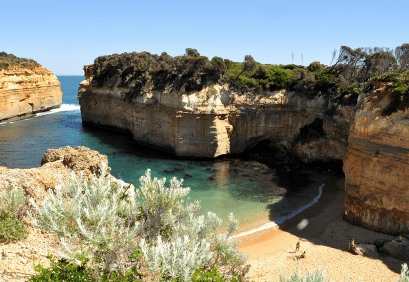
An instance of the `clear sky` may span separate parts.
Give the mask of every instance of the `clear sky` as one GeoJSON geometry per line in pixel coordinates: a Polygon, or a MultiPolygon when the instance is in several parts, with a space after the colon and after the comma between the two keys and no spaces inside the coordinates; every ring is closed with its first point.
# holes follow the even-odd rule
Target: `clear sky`
{"type": "Polygon", "coordinates": [[[32,58],[58,75],[83,75],[83,65],[92,64],[96,57],[115,53],[148,51],[157,55],[165,51],[172,56],[182,55],[186,48],[196,48],[200,54],[210,58],[217,56],[235,61],[243,61],[245,55],[252,55],[259,63],[288,64],[292,62],[291,53],[294,52],[294,64],[302,64],[301,55],[303,53],[303,66],[315,61],[330,65],[333,50],[345,45],[352,48],[363,47],[387,47],[394,48],[404,43],[409,43],[409,0],[353,0],[325,0],[215,1],[211,0],[205,1],[90,1],[19,1],[7,0],[0,3],[0,51],[14,54],[19,57],[32,58]]]}

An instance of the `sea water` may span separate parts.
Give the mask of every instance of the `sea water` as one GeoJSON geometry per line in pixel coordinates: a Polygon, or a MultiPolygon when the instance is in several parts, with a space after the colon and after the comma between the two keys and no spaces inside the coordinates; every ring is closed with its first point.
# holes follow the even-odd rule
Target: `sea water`
{"type": "Polygon", "coordinates": [[[84,78],[83,76],[58,76],[63,94],[63,103],[61,108],[38,114],[33,118],[17,121],[0,123],[0,166],[11,168],[31,168],[40,166],[41,159],[47,149],[55,149],[69,145],[70,147],[85,146],[107,155],[112,175],[127,182],[135,180],[134,184],[138,188],[139,179],[150,167],[152,176],[161,178],[166,177],[168,182],[173,176],[184,179],[183,186],[192,188],[189,197],[191,201],[199,200],[201,204],[201,213],[214,212],[226,222],[229,214],[234,213],[242,229],[260,227],[255,225],[271,226],[292,216],[318,200],[322,189],[322,180],[309,173],[301,173],[293,175],[284,169],[274,169],[256,161],[243,159],[239,157],[221,158],[212,161],[192,160],[180,160],[174,155],[151,149],[137,144],[130,135],[82,125],[80,108],[77,96],[79,84],[84,78]]]}

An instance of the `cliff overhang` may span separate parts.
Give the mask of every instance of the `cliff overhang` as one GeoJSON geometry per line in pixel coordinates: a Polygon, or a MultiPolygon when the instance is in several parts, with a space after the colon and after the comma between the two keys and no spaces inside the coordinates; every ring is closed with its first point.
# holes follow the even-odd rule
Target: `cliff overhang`
{"type": "Polygon", "coordinates": [[[409,177],[408,171],[409,143],[409,81],[406,74],[391,74],[373,79],[360,89],[352,86],[340,93],[317,92],[314,96],[288,89],[255,89],[237,88],[234,84],[200,78],[200,87],[193,90],[187,83],[176,86],[170,83],[155,87],[155,78],[146,76],[138,87],[134,86],[130,77],[130,84],[124,85],[124,76],[116,73],[104,80],[93,74],[95,65],[84,67],[86,80],[81,82],[78,96],[80,103],[83,122],[130,132],[135,140],[153,147],[172,152],[181,157],[203,157],[212,158],[228,154],[240,153],[253,147],[262,140],[269,140],[277,146],[292,152],[298,159],[306,163],[317,161],[342,161],[346,179],[346,194],[343,218],[352,223],[385,233],[396,234],[409,231],[409,192],[407,188],[409,177]],[[92,81],[97,77],[98,83],[92,81]]]}

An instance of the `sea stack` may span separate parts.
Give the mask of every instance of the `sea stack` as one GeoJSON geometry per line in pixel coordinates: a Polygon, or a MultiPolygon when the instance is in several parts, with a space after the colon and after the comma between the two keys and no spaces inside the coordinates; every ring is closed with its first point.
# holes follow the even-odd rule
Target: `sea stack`
{"type": "Polygon", "coordinates": [[[29,59],[18,58],[12,54],[8,54],[4,52],[0,52],[0,122],[22,119],[30,117],[37,113],[47,111],[54,108],[59,108],[62,103],[62,95],[60,83],[55,75],[52,71],[46,69],[34,61],[29,59]]]}

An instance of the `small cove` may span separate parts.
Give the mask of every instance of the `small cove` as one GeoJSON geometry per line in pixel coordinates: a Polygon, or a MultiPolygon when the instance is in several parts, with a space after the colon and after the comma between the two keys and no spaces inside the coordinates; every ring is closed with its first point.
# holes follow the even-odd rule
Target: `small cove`
{"type": "Polygon", "coordinates": [[[294,173],[287,168],[278,166],[272,167],[261,162],[238,156],[224,157],[213,160],[197,160],[179,159],[175,156],[148,148],[137,143],[127,134],[82,125],[77,96],[79,83],[85,77],[77,76],[58,76],[64,94],[62,107],[26,120],[0,124],[0,166],[11,168],[30,168],[40,166],[40,161],[46,150],[63,147],[68,145],[72,147],[85,146],[108,156],[109,165],[112,169],[111,174],[130,183],[134,178],[137,187],[139,177],[144,174],[147,168],[152,169],[152,177],[166,177],[168,182],[173,176],[184,179],[183,187],[191,187],[190,200],[201,200],[201,213],[214,212],[226,222],[229,214],[232,211],[239,220],[240,232],[258,227],[263,224],[285,217],[313,201],[317,197],[324,178],[322,174],[309,171],[294,173]]]}

